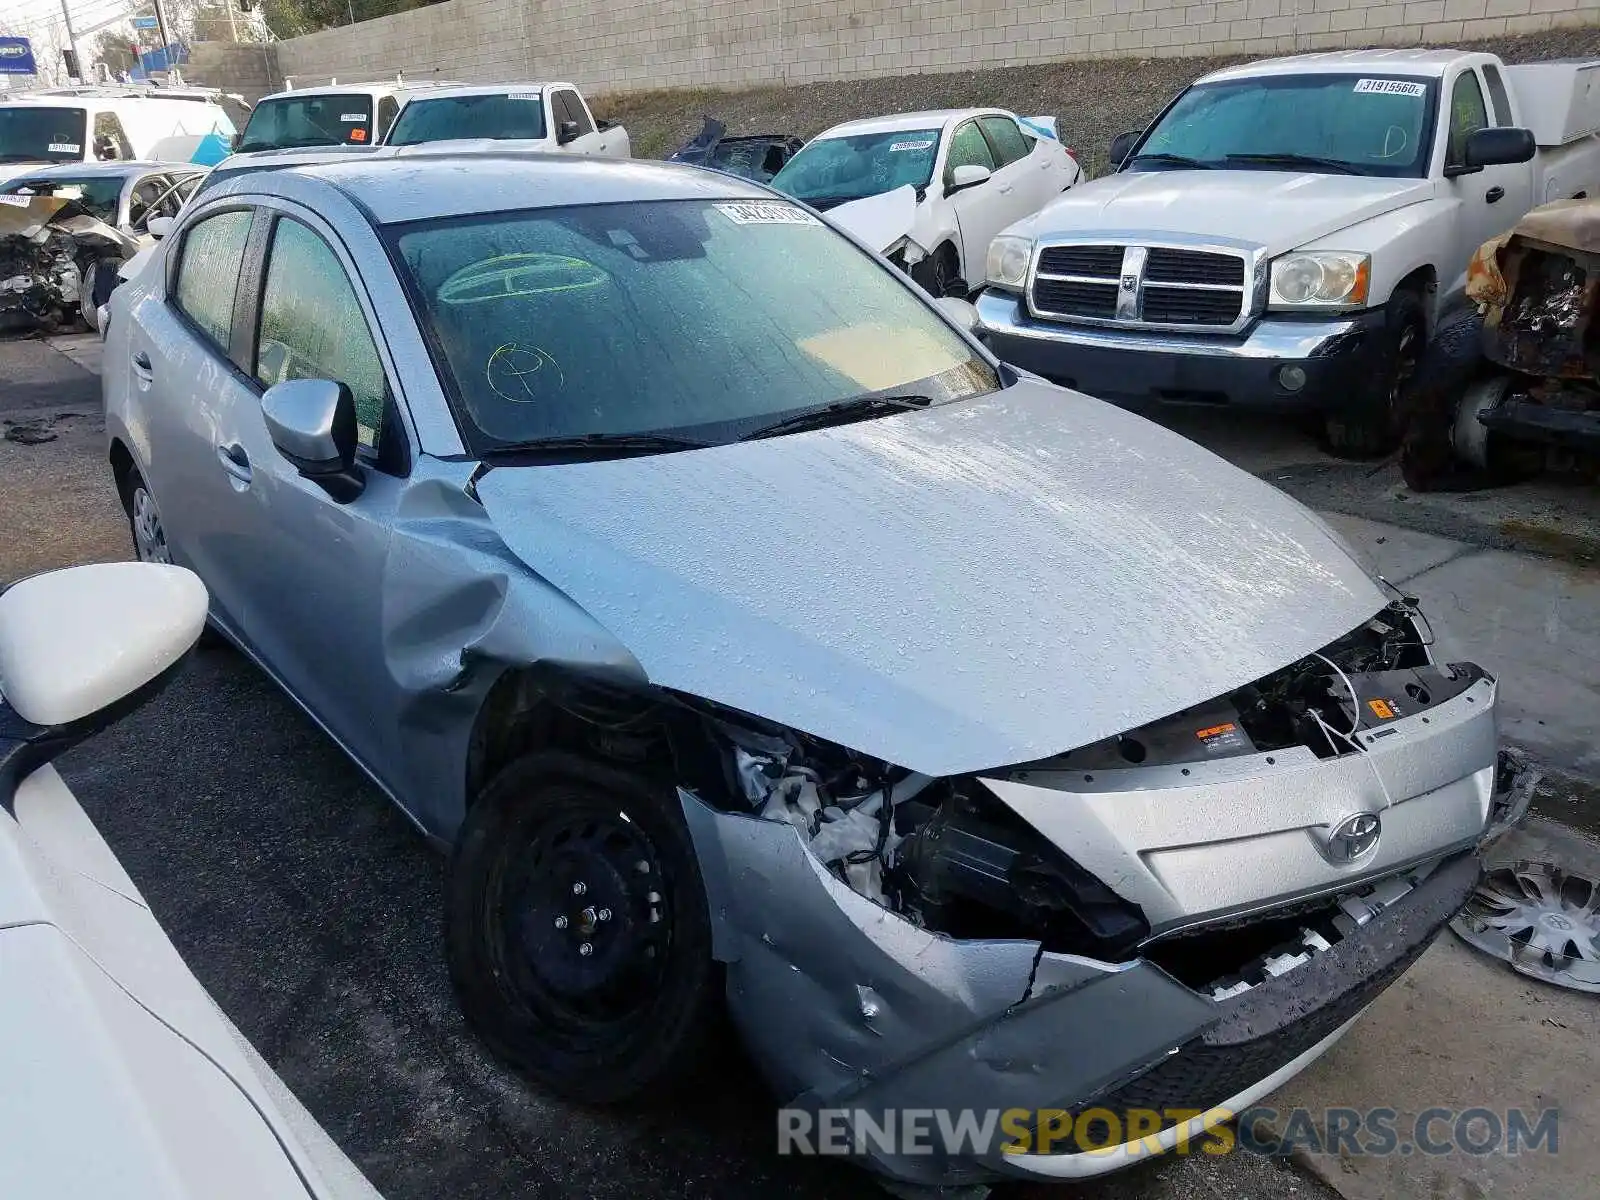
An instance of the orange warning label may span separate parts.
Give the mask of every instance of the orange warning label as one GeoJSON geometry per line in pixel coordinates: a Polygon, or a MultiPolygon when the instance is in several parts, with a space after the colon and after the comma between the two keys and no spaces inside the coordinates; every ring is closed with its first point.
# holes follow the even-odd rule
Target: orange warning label
{"type": "Polygon", "coordinates": [[[1394,710],[1388,702],[1382,699],[1373,699],[1368,701],[1368,706],[1377,717],[1384,720],[1391,719],[1396,715],[1394,710]]]}
{"type": "Polygon", "coordinates": [[[1212,739],[1233,731],[1236,726],[1232,723],[1225,723],[1197,731],[1196,736],[1203,741],[1212,739]]]}

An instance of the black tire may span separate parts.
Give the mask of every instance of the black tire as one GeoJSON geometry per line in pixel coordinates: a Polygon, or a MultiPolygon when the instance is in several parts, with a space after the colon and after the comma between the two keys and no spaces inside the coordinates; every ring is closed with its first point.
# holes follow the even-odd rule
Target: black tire
{"type": "Polygon", "coordinates": [[[141,561],[168,563],[172,561],[163,526],[152,494],[137,468],[130,466],[118,479],[119,492],[127,519],[136,557],[141,561]],[[153,528],[149,523],[153,517],[153,528]]]}
{"type": "Polygon", "coordinates": [[[913,266],[910,273],[914,281],[935,298],[950,296],[965,298],[968,292],[965,282],[960,278],[960,268],[955,247],[946,241],[933,253],[913,266]]]}
{"type": "Polygon", "coordinates": [[[1421,297],[1413,291],[1397,291],[1385,307],[1385,322],[1378,334],[1381,341],[1375,374],[1348,403],[1329,410],[1324,417],[1325,438],[1332,454],[1348,458],[1371,458],[1390,452],[1399,441],[1401,401],[1424,351],[1426,339],[1426,314],[1421,297]]]}
{"type": "Polygon", "coordinates": [[[453,856],[446,894],[445,939],[450,976],[467,1021],[495,1055],[550,1092],[587,1103],[620,1103],[682,1083],[705,1045],[721,1008],[720,972],[712,958],[709,916],[691,840],[672,786],[571,755],[536,752],[514,761],[482,791],[469,811],[453,856]]]}

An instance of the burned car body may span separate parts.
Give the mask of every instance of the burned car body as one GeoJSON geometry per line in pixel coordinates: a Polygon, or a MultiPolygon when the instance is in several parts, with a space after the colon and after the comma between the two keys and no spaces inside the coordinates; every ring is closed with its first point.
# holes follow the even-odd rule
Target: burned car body
{"type": "Polygon", "coordinates": [[[768,183],[804,144],[803,139],[789,134],[762,134],[727,136],[725,123],[706,115],[701,128],[695,136],[668,156],[668,161],[698,165],[761,183],[768,183]]]}
{"type": "MultiPolygon", "coordinates": [[[[1418,606],[1372,578],[1321,519],[1269,486],[1142,418],[1003,366],[902,274],[800,206],[725,175],[643,163],[495,161],[499,192],[481,187],[481,159],[445,155],[287,167],[228,180],[198,197],[145,271],[118,291],[104,361],[110,460],[140,555],[191,564],[211,588],[213,621],[311,713],[434,840],[452,848],[446,952],[463,1010],[489,1046],[540,1085],[594,1103],[650,1095],[690,1071],[724,1003],[781,1101],[800,1109],[1012,1108],[1075,1111],[1093,1102],[1205,1109],[1262,1095],[1323,1051],[1431,940],[1476,883],[1478,842],[1517,810],[1527,784],[1496,756],[1495,681],[1475,666],[1437,662],[1418,606]],[[274,266],[282,244],[351,284],[334,351],[269,318],[285,273],[274,266]],[[224,348],[179,306],[220,290],[224,348]],[[343,358],[376,326],[371,360],[343,358]],[[291,355],[300,378],[272,374],[291,355]]],[[[1098,1174],[1173,1142],[1177,1123],[1125,1154],[861,1151],[864,1162],[909,1185],[1098,1174]]]]}
{"type": "Polygon", "coordinates": [[[1511,231],[1483,244],[1469,267],[1467,292],[1483,312],[1481,349],[1484,359],[1504,370],[1481,371],[1458,408],[1451,436],[1454,452],[1472,466],[1488,469],[1511,457],[1513,467],[1600,471],[1600,199],[1578,199],[1553,202],[1529,212],[1511,231]],[[1489,434],[1528,449],[1492,454],[1489,434]]]}

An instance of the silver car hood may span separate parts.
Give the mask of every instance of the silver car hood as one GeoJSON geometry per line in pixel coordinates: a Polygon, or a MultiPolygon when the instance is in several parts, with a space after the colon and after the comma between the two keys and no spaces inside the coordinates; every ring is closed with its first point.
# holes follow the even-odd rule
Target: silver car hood
{"type": "Polygon", "coordinates": [[[543,578],[581,605],[628,648],[656,684],[701,696],[934,776],[1040,759],[1147,723],[1250,682],[1350,631],[1381,608],[1386,597],[1317,517],[1281,493],[1159,425],[1077,393],[1026,380],[989,397],[838,427],[703,450],[580,464],[493,469],[478,482],[479,495],[504,542],[543,578]]]}

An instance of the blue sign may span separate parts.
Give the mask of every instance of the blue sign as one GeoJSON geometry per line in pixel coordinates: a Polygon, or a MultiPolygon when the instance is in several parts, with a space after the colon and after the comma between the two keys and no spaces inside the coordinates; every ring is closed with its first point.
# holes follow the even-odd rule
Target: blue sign
{"type": "Polygon", "coordinates": [[[34,55],[29,39],[24,37],[0,37],[0,74],[22,74],[31,75],[37,73],[34,55]]]}
{"type": "Polygon", "coordinates": [[[131,24],[135,29],[146,30],[159,30],[159,20],[154,16],[136,16],[131,19],[131,24]]]}

